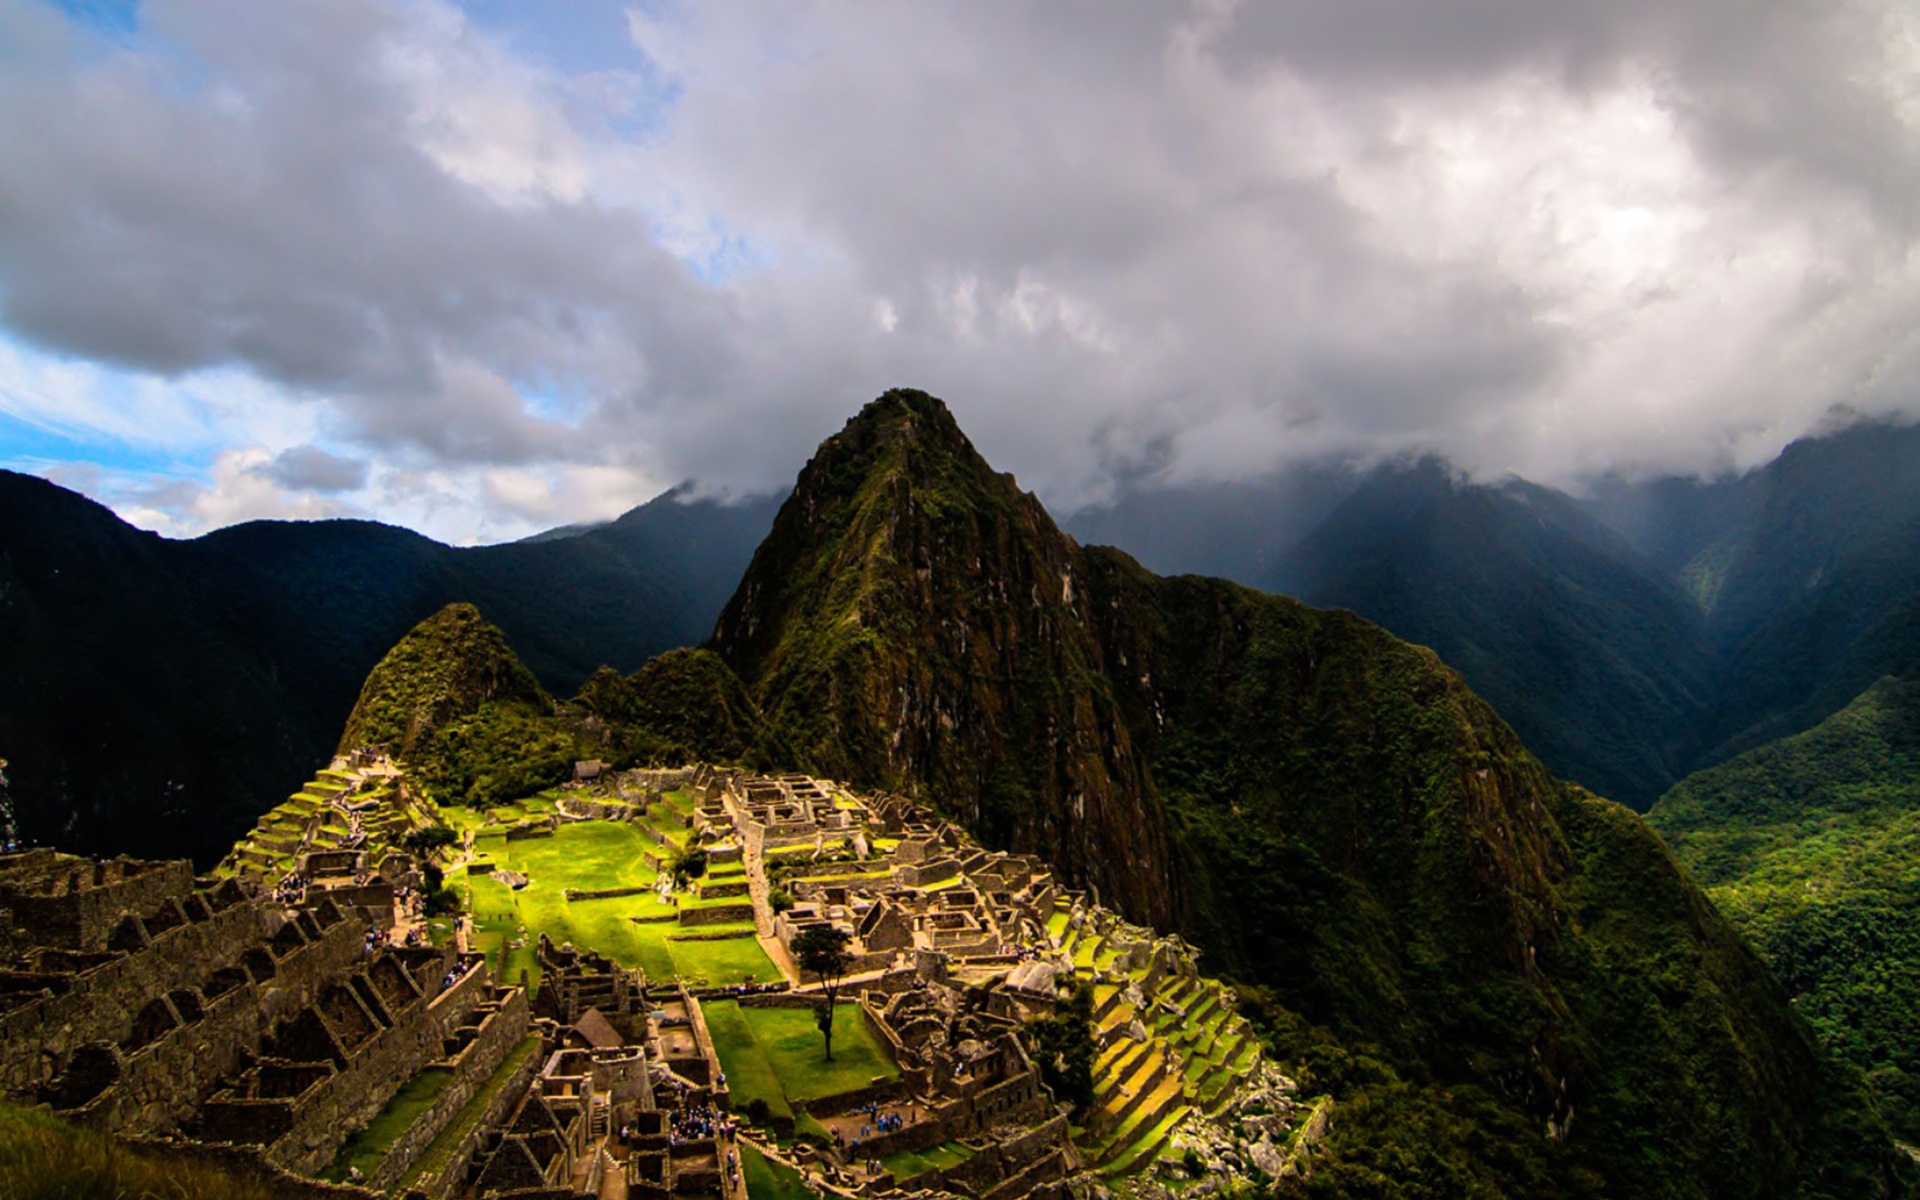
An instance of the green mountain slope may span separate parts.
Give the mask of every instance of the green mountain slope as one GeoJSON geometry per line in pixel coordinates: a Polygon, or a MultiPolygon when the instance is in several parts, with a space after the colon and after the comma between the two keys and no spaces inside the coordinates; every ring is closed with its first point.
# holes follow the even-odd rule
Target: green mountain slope
{"type": "Polygon", "coordinates": [[[1631,812],[1556,781],[1452,669],[1365,621],[1211,579],[1160,579],[1117,552],[1078,548],[1008,478],[992,473],[932,397],[896,391],[868,406],[809,463],[719,624],[715,642],[807,769],[920,792],[1000,847],[1038,852],[1134,914],[1171,922],[1246,986],[1285,1056],[1340,1098],[1344,1114],[1308,1189],[1323,1195],[1762,1196],[1885,1195],[1897,1166],[1858,1094],[1831,1071],[1771,975],[1631,812]]]}
{"type": "Polygon", "coordinates": [[[505,635],[472,605],[452,604],[419,624],[388,652],[368,677],[338,745],[341,752],[382,745],[407,768],[411,780],[435,803],[482,806],[521,798],[570,778],[576,762],[594,758],[617,768],[638,764],[682,764],[693,760],[761,765],[791,758],[729,666],[709,649],[675,649],[627,676],[605,667],[591,676],[574,699],[560,704],[549,696],[508,644],[505,635]]]}
{"type": "Polygon", "coordinates": [[[26,836],[76,850],[191,857],[210,866],[273,799],[288,793],[325,761],[369,671],[410,628],[452,601],[472,602],[507,631],[545,685],[565,693],[579,686],[602,663],[630,672],[661,651],[702,641],[773,515],[773,501],[724,506],[671,493],[602,526],[530,543],[478,548],[451,548],[404,530],[362,521],[254,522],[182,542],[135,530],[98,504],[34,477],[0,471],[0,662],[0,757],[11,758],[18,807],[26,836]]]}
{"type": "Polygon", "coordinates": [[[1381,467],[1261,582],[1319,605],[1349,607],[1408,640],[1433,648],[1499,709],[1554,772],[1639,809],[1647,807],[1689,768],[1698,752],[1697,732],[1709,717],[1711,674],[1700,613],[1680,588],[1562,493],[1516,481],[1495,487],[1466,483],[1435,460],[1381,467]]]}
{"type": "Polygon", "coordinates": [[[1164,817],[1106,683],[1106,663],[1088,620],[1084,565],[1038,501],[984,463],[941,402],[921,393],[895,390],[874,402],[821,447],[804,469],[716,628],[714,647],[736,670],[808,769],[867,787],[904,789],[935,797],[990,844],[1040,851],[1137,919],[1165,924],[1171,914],[1164,817]]]}
{"type": "Polygon", "coordinates": [[[1817,723],[1883,675],[1920,672],[1920,426],[1869,421],[1804,437],[1748,473],[1715,479],[1600,480],[1584,500],[1521,481],[1475,485],[1434,460],[1389,461],[1361,474],[1306,466],[1257,483],[1126,487],[1109,508],[1074,515],[1069,530],[1120,546],[1162,572],[1198,571],[1358,612],[1408,640],[1432,647],[1495,705],[1557,774],[1644,809],[1688,772],[1817,723]]]}
{"type": "Polygon", "coordinates": [[[1756,749],[1685,779],[1648,816],[1722,909],[1767,958],[1826,1045],[1864,1072],[1890,1124],[1907,1141],[1920,1142],[1920,932],[1913,915],[1920,910],[1920,684],[1888,677],[1812,730],[1756,749]]]}

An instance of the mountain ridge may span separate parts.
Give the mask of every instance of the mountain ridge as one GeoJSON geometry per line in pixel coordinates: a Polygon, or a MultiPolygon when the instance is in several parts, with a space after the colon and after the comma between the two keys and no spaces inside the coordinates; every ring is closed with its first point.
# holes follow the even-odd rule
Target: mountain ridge
{"type": "Polygon", "coordinates": [[[662,497],[601,528],[549,543],[458,549],[376,521],[252,522],[181,542],[133,528],[98,503],[34,476],[0,471],[0,644],[17,670],[0,674],[0,755],[11,759],[15,801],[27,837],[107,854],[128,850],[184,856],[210,866],[263,809],[298,786],[329,755],[371,669],[416,624],[452,601],[472,601],[512,633],[532,669],[553,687],[570,692],[605,662],[630,672],[668,647],[701,643],[772,511],[771,499],[735,506],[662,497]]]}

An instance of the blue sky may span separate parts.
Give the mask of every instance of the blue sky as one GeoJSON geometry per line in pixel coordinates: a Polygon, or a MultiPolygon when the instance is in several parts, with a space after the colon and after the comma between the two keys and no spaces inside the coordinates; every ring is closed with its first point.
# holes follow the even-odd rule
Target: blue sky
{"type": "Polygon", "coordinates": [[[683,5],[507,0],[282,0],[254,7],[209,0],[0,1],[0,464],[78,486],[142,525],[181,537],[250,517],[368,516],[471,542],[611,516],[685,478],[714,495],[781,488],[817,440],[885,386],[920,385],[945,396],[985,452],[1060,509],[1106,502],[1118,487],[1257,477],[1304,459],[1436,452],[1479,475],[1514,473],[1575,489],[1602,472],[1714,474],[1757,464],[1835,409],[1906,416],[1920,405],[1920,22],[1903,4],[1539,0],[1520,21],[1497,0],[1295,0],[1287,5],[935,3],[874,7],[821,0],[683,5]]]}

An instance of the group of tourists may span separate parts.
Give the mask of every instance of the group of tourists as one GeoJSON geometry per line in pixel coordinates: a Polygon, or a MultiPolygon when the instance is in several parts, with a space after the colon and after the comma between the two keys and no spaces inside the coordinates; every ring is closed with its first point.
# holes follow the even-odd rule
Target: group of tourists
{"type": "Polygon", "coordinates": [[[307,880],[297,872],[285,876],[275,885],[273,896],[274,901],[282,906],[291,907],[297,906],[304,902],[308,888],[307,880]]]}
{"type": "Polygon", "coordinates": [[[669,1110],[669,1141],[671,1145],[708,1140],[723,1136],[731,1137],[735,1127],[734,1119],[723,1115],[709,1103],[705,1101],[669,1110]]]}

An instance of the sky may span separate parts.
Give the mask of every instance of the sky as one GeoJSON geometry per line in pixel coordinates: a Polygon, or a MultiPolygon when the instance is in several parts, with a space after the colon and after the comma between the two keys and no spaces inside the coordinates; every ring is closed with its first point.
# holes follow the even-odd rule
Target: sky
{"type": "Polygon", "coordinates": [[[943,397],[986,456],[1062,513],[1108,501],[1116,488],[1258,478],[1301,460],[1438,452],[1470,472],[1576,487],[1602,473],[1713,475],[1756,465],[1835,416],[1920,414],[1920,15],[1900,0],[1320,0],[615,3],[598,0],[0,0],[0,466],[44,475],[172,537],[260,517],[372,516],[465,544],[610,517],[684,480],[713,497],[782,489],[821,440],[887,386],[918,386],[943,397]]]}

